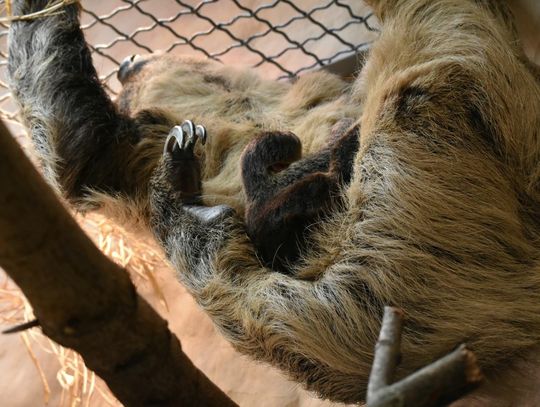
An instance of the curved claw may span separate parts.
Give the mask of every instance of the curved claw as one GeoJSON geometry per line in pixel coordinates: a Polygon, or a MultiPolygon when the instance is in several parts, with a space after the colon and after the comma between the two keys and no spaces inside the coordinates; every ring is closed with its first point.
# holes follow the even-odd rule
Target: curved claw
{"type": "Polygon", "coordinates": [[[186,135],[185,144],[180,148],[192,150],[197,140],[197,136],[196,134],[195,127],[192,121],[188,120],[186,120],[182,123],[181,127],[183,131],[186,135]]]}
{"type": "Polygon", "coordinates": [[[204,126],[200,125],[197,125],[195,129],[195,133],[197,137],[201,140],[201,144],[204,145],[206,144],[207,136],[207,132],[204,126]]]}
{"type": "Polygon", "coordinates": [[[192,151],[197,140],[200,139],[202,145],[205,145],[207,140],[207,132],[204,126],[200,125],[196,125],[190,120],[186,120],[180,125],[174,126],[170,131],[164,146],[163,154],[172,153],[177,149],[186,150],[190,150],[192,151]]]}
{"type": "Polygon", "coordinates": [[[192,121],[190,120],[185,120],[181,125],[183,131],[189,135],[191,134],[195,134],[195,127],[192,121]]]}
{"type": "Polygon", "coordinates": [[[165,143],[163,153],[164,154],[173,152],[175,148],[182,148],[184,141],[184,132],[181,126],[176,126],[171,129],[165,143]]]}

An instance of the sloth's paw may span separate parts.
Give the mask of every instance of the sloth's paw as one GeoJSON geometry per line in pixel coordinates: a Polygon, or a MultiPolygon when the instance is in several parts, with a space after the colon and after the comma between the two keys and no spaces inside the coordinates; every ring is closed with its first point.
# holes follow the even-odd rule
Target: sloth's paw
{"type": "Polygon", "coordinates": [[[183,121],[183,123],[172,128],[165,142],[163,154],[166,155],[170,154],[172,159],[175,160],[192,159],[194,152],[194,146],[199,139],[203,146],[207,139],[207,133],[205,127],[201,125],[196,125],[190,120],[183,121]]]}
{"type": "Polygon", "coordinates": [[[165,142],[163,153],[163,158],[165,177],[164,177],[170,188],[181,202],[185,204],[199,204],[201,201],[201,170],[200,163],[194,152],[195,145],[199,139],[201,144],[205,144],[207,138],[206,129],[200,125],[194,125],[192,121],[186,120],[182,124],[172,128],[165,142]]]}

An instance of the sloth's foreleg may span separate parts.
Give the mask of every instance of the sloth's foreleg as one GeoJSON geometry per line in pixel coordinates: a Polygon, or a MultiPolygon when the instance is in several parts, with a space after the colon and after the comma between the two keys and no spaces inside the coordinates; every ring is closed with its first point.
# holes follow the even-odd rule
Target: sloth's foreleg
{"type": "Polygon", "coordinates": [[[175,224],[184,225],[186,229],[191,229],[196,225],[201,225],[201,230],[189,230],[202,239],[205,234],[205,225],[232,214],[232,209],[225,206],[208,207],[202,206],[201,193],[202,189],[200,163],[194,152],[195,145],[199,141],[204,145],[206,141],[206,129],[200,125],[194,125],[192,121],[186,120],[182,124],[172,128],[164,144],[163,154],[154,171],[150,183],[150,200],[153,213],[151,221],[154,231],[167,250],[168,243],[162,240],[176,229],[175,224]]]}
{"type": "MultiPolygon", "coordinates": [[[[92,63],[91,56],[79,24],[79,5],[73,4],[63,8],[61,13],[26,21],[15,21],[11,24],[9,39],[9,72],[12,92],[22,107],[22,118],[29,130],[43,165],[44,172],[49,181],[75,203],[92,189],[108,193],[115,193],[126,189],[124,171],[124,161],[132,148],[136,132],[130,120],[120,116],[102,87],[92,63]]],[[[17,0],[12,3],[14,16],[40,11],[49,4],[49,0],[17,0]]]]}

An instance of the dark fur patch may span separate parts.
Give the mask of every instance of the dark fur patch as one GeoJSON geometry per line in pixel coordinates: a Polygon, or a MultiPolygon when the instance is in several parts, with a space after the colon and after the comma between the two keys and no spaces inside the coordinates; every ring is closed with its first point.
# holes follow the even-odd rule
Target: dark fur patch
{"type": "Polygon", "coordinates": [[[473,131],[480,136],[480,141],[486,148],[497,156],[502,157],[503,154],[500,142],[499,143],[500,137],[494,127],[485,120],[480,110],[475,106],[471,106],[468,112],[468,119],[473,131]]]}
{"type": "Polygon", "coordinates": [[[247,232],[254,244],[264,264],[278,271],[285,272],[290,272],[288,265],[296,261],[304,248],[308,237],[306,229],[318,219],[326,214],[332,206],[333,197],[337,189],[337,183],[326,174],[320,173],[313,173],[294,181],[264,198],[251,202],[246,213],[246,222],[247,232]]]}
{"type": "Polygon", "coordinates": [[[158,109],[145,109],[140,111],[139,111],[135,117],[135,121],[138,126],[157,125],[169,125],[173,126],[174,124],[170,120],[166,114],[162,111],[158,109]]]}
{"type": "Polygon", "coordinates": [[[413,115],[417,115],[419,106],[423,104],[427,101],[431,99],[431,95],[427,90],[417,86],[411,86],[405,88],[401,90],[397,97],[396,106],[396,119],[400,116],[405,117],[409,117],[413,115]]]}
{"type": "Polygon", "coordinates": [[[215,85],[229,92],[231,91],[231,85],[227,78],[224,77],[219,75],[209,74],[204,74],[203,77],[204,82],[210,84],[215,85]]]}

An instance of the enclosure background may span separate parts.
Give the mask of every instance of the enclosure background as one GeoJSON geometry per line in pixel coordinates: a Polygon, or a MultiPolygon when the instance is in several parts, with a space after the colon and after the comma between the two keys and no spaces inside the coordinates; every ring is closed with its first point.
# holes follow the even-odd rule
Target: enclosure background
{"type": "MultiPolygon", "coordinates": [[[[116,79],[117,64],[126,56],[158,50],[218,59],[224,63],[254,66],[264,77],[285,79],[292,75],[303,74],[349,55],[375,38],[377,23],[361,0],[313,0],[289,1],[221,0],[193,1],[159,0],[83,0],[84,11],[82,18],[87,38],[94,50],[94,62],[112,97],[119,91],[119,84],[116,79]]],[[[245,406],[323,406],[332,404],[318,400],[272,368],[258,364],[236,353],[220,336],[183,288],[173,279],[171,271],[160,257],[148,236],[130,236],[106,219],[90,216],[78,220],[102,250],[129,269],[140,290],[170,322],[171,329],[181,338],[184,350],[201,369],[236,401],[245,406]]],[[[37,369],[23,340],[27,341],[50,388],[49,405],[110,405],[110,396],[101,392],[103,387],[91,387],[93,382],[76,358],[39,337],[37,329],[30,336],[0,336],[0,404],[7,407],[38,406],[44,402],[44,388],[37,369]]],[[[533,60],[540,61],[540,4],[537,0],[511,0],[521,29],[526,50],[533,60]]],[[[16,109],[7,89],[6,78],[7,26],[4,22],[0,37],[0,116],[7,120],[20,142],[29,147],[23,128],[17,124],[16,109]]],[[[28,307],[19,291],[5,278],[0,269],[0,329],[22,318],[28,307]]]]}

